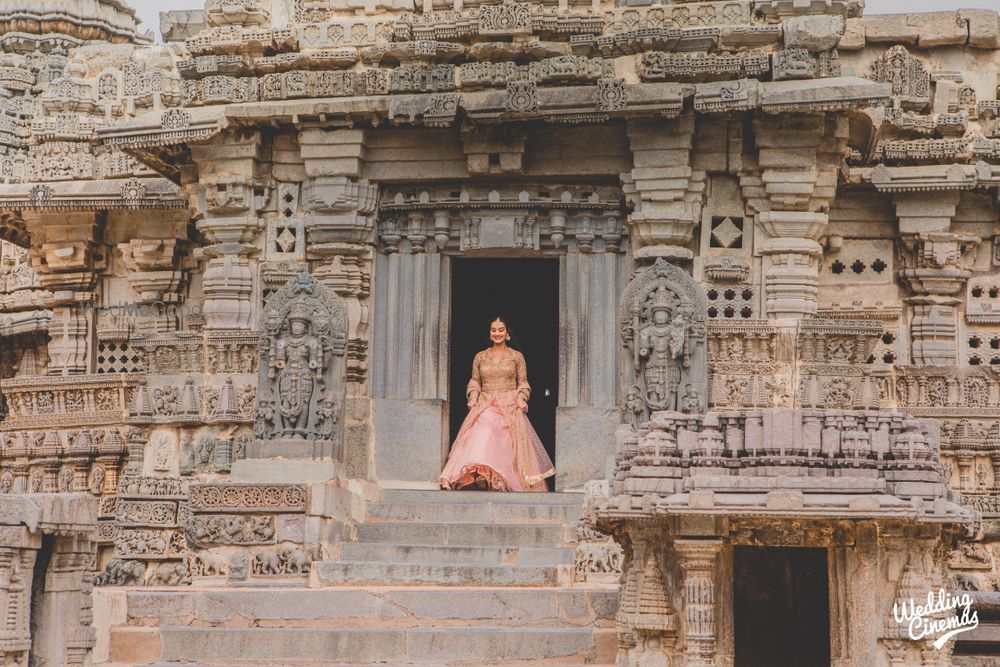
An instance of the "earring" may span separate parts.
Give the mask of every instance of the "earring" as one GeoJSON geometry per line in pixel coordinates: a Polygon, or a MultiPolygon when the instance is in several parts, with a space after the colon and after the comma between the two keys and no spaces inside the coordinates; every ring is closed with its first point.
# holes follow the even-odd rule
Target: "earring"
{"type": "Polygon", "coordinates": [[[506,338],[507,341],[511,340],[511,338],[508,334],[506,338]]]}

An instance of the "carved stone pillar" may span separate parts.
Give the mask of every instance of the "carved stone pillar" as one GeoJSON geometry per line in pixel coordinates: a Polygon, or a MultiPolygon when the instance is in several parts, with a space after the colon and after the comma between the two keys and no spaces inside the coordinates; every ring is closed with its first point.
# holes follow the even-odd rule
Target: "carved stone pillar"
{"type": "Polygon", "coordinates": [[[680,564],[684,581],[684,615],[683,636],[687,667],[699,665],[713,665],[716,652],[716,617],[717,613],[716,568],[716,557],[722,547],[722,541],[718,539],[679,539],[674,541],[674,547],[681,558],[680,564]]]}
{"type": "Polygon", "coordinates": [[[911,362],[916,365],[954,365],[957,361],[958,310],[961,300],[958,296],[971,274],[980,238],[975,236],[949,231],[956,211],[960,193],[956,191],[897,193],[894,198],[899,224],[903,265],[899,275],[915,294],[907,300],[913,310],[910,325],[911,362]]]}
{"type": "Polygon", "coordinates": [[[127,272],[126,278],[137,295],[135,303],[155,306],[145,310],[143,317],[137,318],[136,324],[140,331],[157,332],[171,331],[177,329],[177,318],[165,306],[181,301],[186,275],[187,233],[189,218],[188,212],[160,211],[145,212],[143,224],[135,226],[133,218],[124,216],[117,212],[109,214],[107,240],[117,245],[127,272]]]}
{"type": "Polygon", "coordinates": [[[353,475],[366,476],[370,401],[367,396],[371,282],[375,219],[378,200],[378,185],[362,178],[365,133],[361,130],[304,128],[298,138],[305,175],[302,192],[306,241],[306,258],[315,262],[313,273],[318,280],[335,291],[344,300],[347,312],[347,338],[345,359],[343,445],[345,463],[353,475]]]}
{"type": "Polygon", "coordinates": [[[253,295],[255,270],[255,257],[259,251],[255,243],[263,224],[259,215],[270,199],[269,179],[263,173],[260,135],[257,131],[239,134],[231,133],[222,135],[207,144],[192,147],[192,156],[199,168],[199,181],[191,186],[199,219],[197,225],[211,243],[200,251],[208,259],[203,276],[205,328],[209,329],[244,330],[256,326],[253,295]]]}
{"type": "Polygon", "coordinates": [[[636,258],[652,260],[659,257],[674,261],[691,259],[693,254],[689,246],[696,223],[701,217],[701,198],[705,185],[705,172],[692,170],[690,157],[695,128],[695,116],[687,116],[673,120],[638,119],[628,123],[628,136],[633,156],[633,170],[622,177],[628,191],[633,191],[634,209],[628,220],[636,258]]]}
{"type": "Polygon", "coordinates": [[[83,374],[89,371],[89,336],[94,322],[92,306],[97,272],[105,267],[106,261],[99,249],[103,222],[96,213],[71,213],[25,212],[25,220],[32,234],[31,263],[38,276],[41,286],[52,293],[44,305],[53,311],[49,326],[50,341],[48,345],[49,361],[46,372],[51,375],[83,374]]]}
{"type": "Polygon", "coordinates": [[[754,119],[754,132],[757,148],[757,165],[749,164],[740,179],[749,210],[756,211],[756,219],[765,236],[760,246],[763,257],[765,308],[769,317],[781,319],[797,319],[815,314],[817,307],[818,273],[822,252],[819,240],[826,232],[830,202],[835,194],[839,168],[848,132],[846,120],[815,114],[783,117],[758,117],[754,119]]]}
{"type": "Polygon", "coordinates": [[[993,471],[993,485],[991,490],[994,494],[1000,491],[1000,449],[992,449],[990,453],[991,466],[993,471]]]}

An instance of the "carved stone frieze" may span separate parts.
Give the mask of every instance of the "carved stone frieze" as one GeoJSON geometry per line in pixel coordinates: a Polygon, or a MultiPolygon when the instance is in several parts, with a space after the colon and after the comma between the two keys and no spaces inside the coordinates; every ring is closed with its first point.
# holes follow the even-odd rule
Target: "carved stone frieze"
{"type": "Polygon", "coordinates": [[[191,484],[190,489],[189,504],[195,513],[212,512],[271,512],[292,513],[305,511],[306,489],[303,485],[285,484],[252,485],[246,484],[191,484]]]}

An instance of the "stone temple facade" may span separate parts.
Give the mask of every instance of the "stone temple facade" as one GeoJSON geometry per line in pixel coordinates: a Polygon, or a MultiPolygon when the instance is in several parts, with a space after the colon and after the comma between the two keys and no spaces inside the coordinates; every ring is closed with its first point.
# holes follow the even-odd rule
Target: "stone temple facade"
{"type": "Polygon", "coordinates": [[[983,10],[863,17],[863,0],[207,0],[203,10],[162,13],[163,44],[137,32],[134,12],[118,0],[6,0],[0,8],[0,653],[4,665],[216,663],[619,665],[623,667],[996,665],[1000,642],[1000,16],[983,10]],[[433,490],[460,420],[470,363],[498,310],[510,313],[534,389],[529,415],[555,459],[554,493],[511,495],[433,490]],[[942,589],[970,596],[980,624],[940,646],[911,635],[893,607],[942,589]]]}

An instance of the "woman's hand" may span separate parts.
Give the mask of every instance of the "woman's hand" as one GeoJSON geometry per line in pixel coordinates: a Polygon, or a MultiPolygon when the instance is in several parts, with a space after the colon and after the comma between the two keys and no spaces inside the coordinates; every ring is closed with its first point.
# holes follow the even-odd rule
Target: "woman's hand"
{"type": "Polygon", "coordinates": [[[468,409],[471,410],[477,405],[479,399],[479,395],[474,395],[468,400],[467,405],[468,409]]]}
{"type": "Polygon", "coordinates": [[[517,401],[517,406],[522,412],[526,412],[528,408],[528,405],[526,401],[522,396],[518,396],[517,401]]]}

